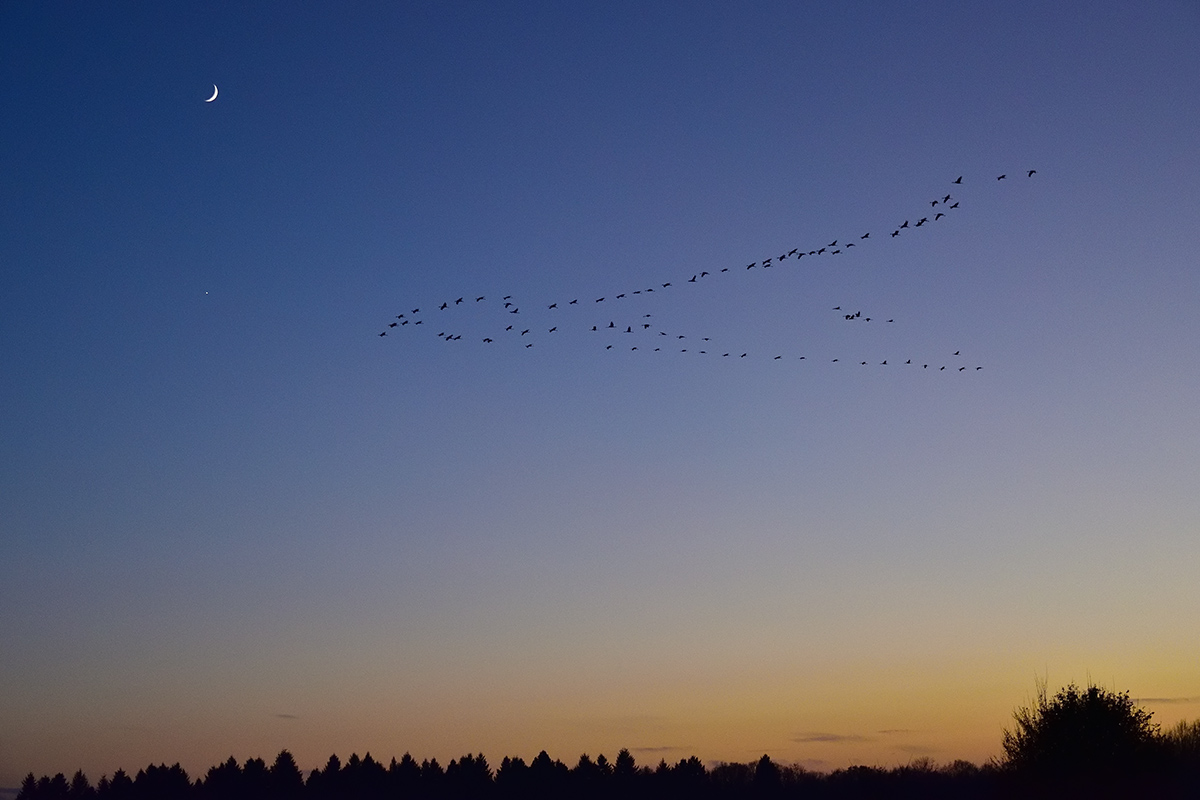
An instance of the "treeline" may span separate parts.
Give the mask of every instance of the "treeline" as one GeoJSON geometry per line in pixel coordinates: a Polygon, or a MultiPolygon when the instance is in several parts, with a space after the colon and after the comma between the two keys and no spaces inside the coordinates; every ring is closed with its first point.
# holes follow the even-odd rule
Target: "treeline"
{"type": "Polygon", "coordinates": [[[614,761],[582,755],[572,768],[542,752],[528,764],[521,758],[504,758],[494,771],[483,754],[462,756],[443,767],[435,758],[418,762],[408,754],[386,765],[370,756],[352,755],[343,765],[336,755],[305,778],[289,751],[283,750],[270,767],[261,759],[249,759],[241,766],[232,757],[193,782],[181,766],[151,765],[132,777],[120,770],[92,786],[82,771],[69,780],[63,774],[37,779],[30,773],[23,782],[18,800],[372,800],[473,800],[477,798],[579,798],[583,800],[609,798],[733,798],[778,797],[813,798],[902,797],[999,797],[1003,775],[995,766],[980,768],[964,760],[940,769],[925,761],[892,769],[856,767],[824,774],[774,762],[766,755],[753,763],[722,763],[710,768],[694,756],[671,765],[662,760],[656,768],[638,766],[628,750],[621,750],[614,761]]]}
{"type": "MultiPolygon", "coordinates": [[[[63,775],[24,778],[17,800],[407,800],[605,799],[656,800],[663,799],[822,798],[1013,798],[1075,796],[1102,797],[1200,797],[1200,754],[1177,749],[1180,757],[1150,773],[1075,777],[1067,782],[1013,770],[1009,764],[993,763],[980,767],[962,760],[940,768],[926,759],[890,769],[857,766],[824,774],[774,762],[767,755],[752,763],[723,763],[709,767],[694,756],[671,765],[663,761],[655,768],[637,765],[628,750],[621,750],[614,762],[582,755],[573,768],[543,752],[527,764],[522,758],[505,758],[494,770],[482,754],[464,756],[443,766],[434,758],[419,763],[408,754],[386,765],[370,756],[352,755],[344,764],[335,756],[305,777],[288,750],[281,751],[270,766],[257,757],[240,765],[233,757],[193,781],[180,765],[150,765],[132,777],[120,770],[93,786],[81,771],[69,780],[63,775]]],[[[1200,733],[1200,722],[1190,732],[1193,743],[1200,733]]]]}

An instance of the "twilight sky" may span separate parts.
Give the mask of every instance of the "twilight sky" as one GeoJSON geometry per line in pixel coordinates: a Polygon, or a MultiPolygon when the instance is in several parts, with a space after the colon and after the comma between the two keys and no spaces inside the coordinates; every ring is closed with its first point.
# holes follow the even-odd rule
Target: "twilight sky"
{"type": "Polygon", "coordinates": [[[1127,689],[1164,723],[1200,716],[1200,278],[1196,257],[1200,226],[1200,7],[1179,3],[358,3],[353,5],[4,3],[0,10],[0,787],[31,771],[103,773],[180,760],[191,771],[290,748],[307,769],[333,752],[424,757],[608,754],[628,746],[639,761],[772,758],[818,768],[997,756],[1001,730],[1041,677],[1127,689]],[[837,239],[856,248],[778,261],[791,248],[813,251],[837,239]]]}

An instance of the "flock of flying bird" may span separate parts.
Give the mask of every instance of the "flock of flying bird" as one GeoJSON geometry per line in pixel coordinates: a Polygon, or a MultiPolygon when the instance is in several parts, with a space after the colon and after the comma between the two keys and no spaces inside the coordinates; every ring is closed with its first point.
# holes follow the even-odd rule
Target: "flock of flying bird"
{"type": "MultiPolygon", "coordinates": [[[[661,282],[651,286],[587,300],[577,298],[561,303],[561,307],[610,303],[669,291],[685,284],[694,284],[733,270],[742,272],[782,266],[785,261],[841,255],[871,239],[871,231],[851,239],[835,239],[826,244],[809,249],[797,247],[738,268],[723,267],[713,272],[702,270],[685,279],[661,282]]],[[[692,353],[739,359],[751,357],[749,352],[726,351],[713,345],[710,337],[695,337],[661,330],[652,322],[653,314],[645,313],[638,320],[621,327],[611,320],[590,325],[590,331],[646,335],[651,339],[635,339],[603,344],[604,350],[625,349],[632,351],[692,353]]],[[[460,297],[434,305],[434,317],[424,318],[420,307],[401,312],[377,335],[384,337],[438,320],[437,327],[443,327],[443,320],[439,316],[459,306],[490,303],[485,295],[460,297]]],[[[521,307],[512,295],[500,298],[497,308],[508,314],[503,329],[481,339],[483,345],[492,345],[502,338],[513,338],[527,349],[534,346],[534,341],[521,341],[534,332],[532,325],[522,325],[521,307]]],[[[931,200],[929,216],[905,220],[884,235],[896,239],[907,231],[936,223],[960,207],[960,201],[952,191],[931,200]]],[[[848,312],[839,305],[833,308],[845,322],[871,322],[873,317],[862,315],[861,311],[848,312]]],[[[951,363],[934,367],[935,371],[967,372],[970,367],[951,363]]],[[[462,341],[462,334],[441,330],[436,336],[446,342],[462,341]]],[[[931,365],[910,359],[893,363],[930,369],[931,365]]],[[[545,312],[560,310],[560,301],[546,304],[545,312]]],[[[544,331],[548,335],[560,331],[556,323],[544,331]]],[[[785,360],[782,353],[765,357],[775,361],[785,360]]],[[[951,185],[961,185],[964,177],[960,175],[951,185]]],[[[1026,178],[1032,178],[1038,171],[1029,169],[1026,178]]],[[[995,180],[1007,180],[1007,174],[1001,174],[995,180]]],[[[877,365],[886,367],[890,361],[885,359],[877,365]]],[[[844,359],[832,358],[831,363],[842,363],[844,359]]],[[[885,324],[893,323],[895,319],[879,320],[885,324]]],[[[952,356],[960,357],[962,351],[955,351],[952,356]]],[[[982,370],[982,366],[974,366],[971,371],[982,370]]],[[[802,355],[794,360],[810,360],[802,355]]],[[[869,362],[859,361],[860,366],[867,366],[869,362]]]]}

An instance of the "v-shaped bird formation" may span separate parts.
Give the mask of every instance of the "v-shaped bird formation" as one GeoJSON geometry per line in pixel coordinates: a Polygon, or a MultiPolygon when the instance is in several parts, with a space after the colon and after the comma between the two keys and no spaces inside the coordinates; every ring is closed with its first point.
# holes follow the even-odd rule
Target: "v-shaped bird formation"
{"type": "MultiPolygon", "coordinates": [[[[599,296],[559,298],[531,305],[508,294],[495,299],[484,294],[459,296],[424,305],[432,311],[424,315],[421,305],[403,309],[377,336],[382,337],[427,332],[445,342],[463,342],[463,334],[455,331],[455,310],[465,306],[490,307],[495,313],[495,330],[485,336],[467,338],[489,348],[511,342],[528,351],[543,337],[552,336],[569,326],[595,335],[595,349],[600,353],[621,350],[632,352],[690,354],[723,359],[755,359],[771,361],[845,363],[864,367],[893,365],[933,372],[963,373],[983,370],[981,365],[962,364],[961,350],[955,350],[949,359],[909,357],[871,361],[788,352],[754,352],[720,346],[710,337],[660,328],[646,302],[711,281],[732,280],[751,271],[799,267],[804,258],[834,263],[857,249],[915,234],[918,229],[939,224],[961,207],[954,187],[963,185],[963,176],[957,176],[946,193],[930,200],[925,214],[911,216],[882,232],[870,231],[799,245],[745,264],[715,267],[675,276],[665,276],[657,282],[599,296]],[[532,322],[533,318],[546,319],[542,314],[554,315],[549,322],[532,322]]],[[[836,305],[830,318],[843,323],[893,325],[896,319],[836,305]]],[[[1027,179],[1037,174],[1037,169],[1028,169],[1027,179]]],[[[997,176],[996,181],[1007,180],[1007,173],[997,176]]]]}

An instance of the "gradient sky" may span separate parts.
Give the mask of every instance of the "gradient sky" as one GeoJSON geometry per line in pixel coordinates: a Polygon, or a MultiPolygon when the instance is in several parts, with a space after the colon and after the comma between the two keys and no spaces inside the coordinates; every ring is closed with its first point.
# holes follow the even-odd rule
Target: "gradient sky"
{"type": "Polygon", "coordinates": [[[638,761],[772,758],[819,768],[998,756],[1001,731],[1041,675],[1053,686],[1089,679],[1143,699],[1162,723],[1200,716],[1200,272],[1200,8],[1194,3],[605,3],[122,4],[3,3],[0,27],[0,787],[31,771],[100,774],[178,760],[195,774],[226,758],[270,757],[286,746],[307,769],[334,753],[448,758],[633,753],[638,761]],[[639,351],[591,324],[637,322],[645,312],[660,326],[740,355],[639,351]],[[752,271],[745,264],[838,238],[861,248],[752,271]],[[930,227],[886,235],[950,191],[962,206],[930,227]],[[529,336],[502,338],[501,296],[518,297],[529,336]],[[428,323],[377,335],[395,315],[420,307],[428,323]],[[614,294],[670,282],[671,290],[616,302],[614,294]],[[879,317],[847,324],[834,305],[879,317]]]}

